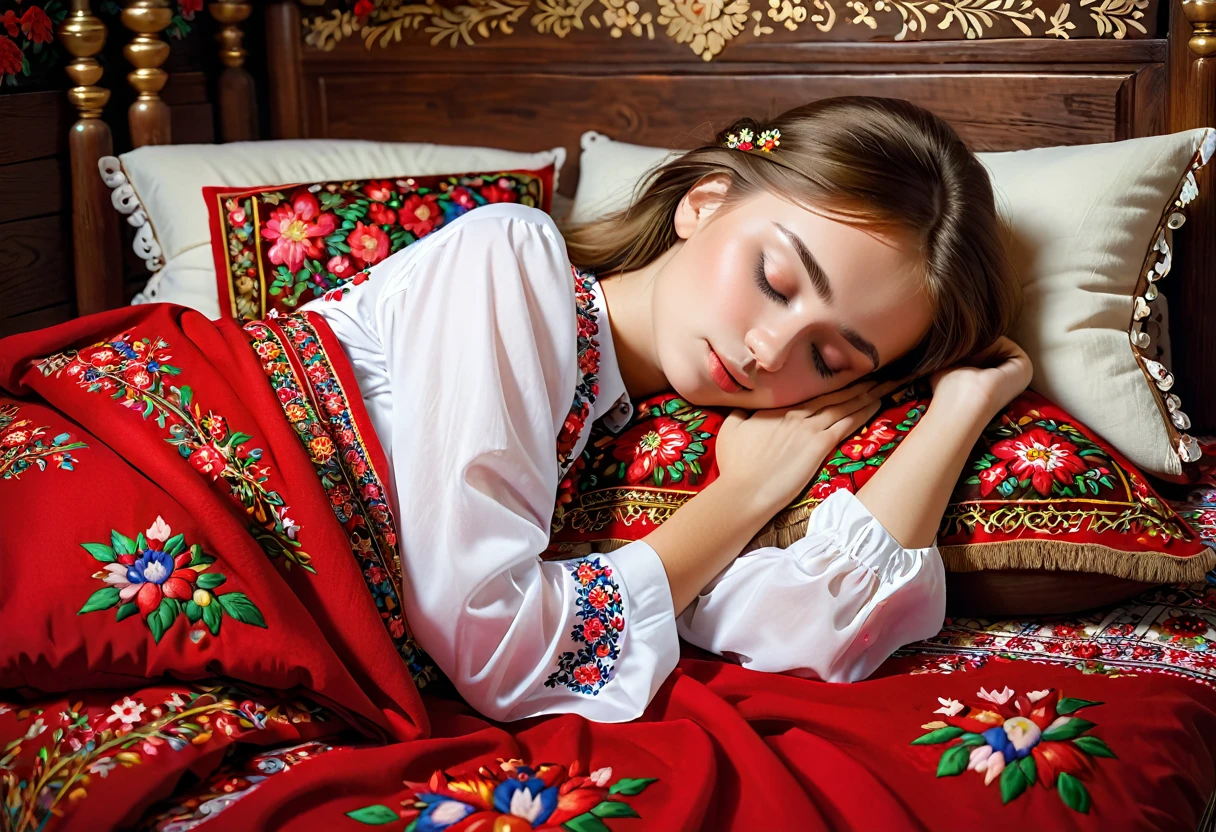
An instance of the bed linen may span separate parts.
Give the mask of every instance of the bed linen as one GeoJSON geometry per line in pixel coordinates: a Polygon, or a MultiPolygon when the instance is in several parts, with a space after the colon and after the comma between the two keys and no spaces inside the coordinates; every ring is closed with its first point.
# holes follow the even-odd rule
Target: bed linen
{"type": "MultiPolygon", "coordinates": [[[[485,720],[458,700],[413,644],[394,595],[395,530],[376,476],[384,463],[338,347],[319,320],[294,315],[242,327],[167,304],[113,311],[0,342],[0,522],[26,530],[0,557],[0,829],[332,829],[445,830],[834,829],[1197,829],[1216,786],[1216,659],[1206,648],[1216,631],[1216,588],[1207,582],[1160,588],[1114,609],[1052,622],[949,621],[937,637],[899,651],[868,681],[844,685],[753,672],[690,648],[639,721],[601,725],[569,714],[502,724],[485,720]],[[268,358],[280,375],[272,388],[262,368],[268,358]]],[[[1216,494],[1205,486],[1184,497],[1182,511],[1210,534],[1216,494]]]]}

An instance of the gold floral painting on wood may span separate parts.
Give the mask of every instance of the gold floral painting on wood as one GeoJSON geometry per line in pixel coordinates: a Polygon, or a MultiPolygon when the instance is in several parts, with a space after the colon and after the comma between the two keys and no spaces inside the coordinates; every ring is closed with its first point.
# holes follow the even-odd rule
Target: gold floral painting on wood
{"type": "Polygon", "coordinates": [[[474,46],[489,39],[509,37],[527,29],[544,36],[583,38],[591,36],[664,40],[687,48],[704,61],[711,61],[733,42],[750,38],[778,38],[791,41],[897,41],[1011,38],[1130,38],[1150,36],[1158,0],[470,0],[466,3],[412,2],[405,0],[352,0],[332,9],[329,3],[304,0],[305,5],[326,5],[324,12],[304,16],[305,42],[320,50],[330,51],[342,40],[359,38],[369,50],[401,42],[408,36],[436,46],[474,46]]]}

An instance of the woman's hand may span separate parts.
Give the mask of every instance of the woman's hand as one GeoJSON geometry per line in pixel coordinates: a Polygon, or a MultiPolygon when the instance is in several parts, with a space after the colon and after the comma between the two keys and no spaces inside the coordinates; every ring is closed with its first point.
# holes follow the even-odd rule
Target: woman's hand
{"type": "Polygon", "coordinates": [[[788,408],[760,410],[752,412],[736,409],[727,417],[716,438],[716,456],[720,481],[738,487],[756,502],[753,507],[772,514],[789,504],[817,473],[829,452],[852,435],[877,412],[880,398],[900,386],[899,381],[881,384],[865,381],[788,408]]]}
{"type": "Polygon", "coordinates": [[[953,408],[961,408],[974,412],[983,412],[986,418],[991,418],[1027,387],[1032,378],[1033,368],[1030,359],[1022,348],[1007,337],[1002,337],[987,349],[966,361],[934,373],[930,379],[934,394],[933,403],[945,402],[953,408]]]}

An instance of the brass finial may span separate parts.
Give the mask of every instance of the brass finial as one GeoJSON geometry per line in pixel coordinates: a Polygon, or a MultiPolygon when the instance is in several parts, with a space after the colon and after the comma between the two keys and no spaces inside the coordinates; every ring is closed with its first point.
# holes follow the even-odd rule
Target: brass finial
{"type": "Polygon", "coordinates": [[[72,0],[71,10],[60,26],[58,36],[60,43],[74,59],[66,67],[66,72],[75,86],[68,91],[68,98],[82,118],[98,118],[110,96],[110,91],[96,85],[102,78],[103,70],[95,57],[103,48],[106,40],[106,29],[104,23],[92,14],[88,0],[72,0]]]}
{"type": "Polygon", "coordinates": [[[240,26],[251,14],[252,5],[244,0],[215,0],[208,5],[209,14],[223,27],[216,37],[221,44],[220,57],[224,66],[234,68],[243,66],[247,52],[242,46],[243,33],[240,26]]]}
{"type": "Polygon", "coordinates": [[[1216,54],[1216,0],[1183,0],[1182,5],[1185,16],[1192,26],[1193,32],[1189,40],[1189,47],[1193,52],[1202,57],[1208,57],[1216,54]]]}

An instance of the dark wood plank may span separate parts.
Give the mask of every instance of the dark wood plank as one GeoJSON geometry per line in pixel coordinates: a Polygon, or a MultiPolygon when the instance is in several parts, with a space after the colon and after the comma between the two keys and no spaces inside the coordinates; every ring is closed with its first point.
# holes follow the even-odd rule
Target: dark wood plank
{"type": "Polygon", "coordinates": [[[1168,71],[1164,63],[1146,65],[1136,74],[1133,101],[1133,111],[1130,117],[1131,137],[1158,135],[1167,132],[1168,114],[1168,71]]]}
{"type": "Polygon", "coordinates": [[[44,328],[70,320],[76,316],[74,305],[68,302],[9,318],[0,318],[0,338],[15,334],[44,328]]]}
{"type": "Polygon", "coordinates": [[[204,104],[210,102],[209,91],[209,82],[204,72],[175,72],[170,74],[169,80],[161,94],[161,98],[171,107],[192,104],[204,104]]]}
{"type": "Polygon", "coordinates": [[[66,172],[67,162],[66,158],[50,158],[0,166],[0,219],[0,223],[58,213],[65,209],[69,201],[66,172]]]}
{"type": "Polygon", "coordinates": [[[269,87],[272,92],[270,98],[270,128],[271,138],[281,139],[298,138],[305,135],[307,103],[301,79],[302,54],[301,33],[301,11],[295,0],[275,0],[265,5],[266,58],[269,87]]]}
{"type": "Polygon", "coordinates": [[[63,92],[52,91],[35,93],[6,93],[0,96],[0,166],[56,155],[66,152],[68,132],[74,116],[63,92]]]}
{"type": "Polygon", "coordinates": [[[214,117],[214,109],[211,103],[176,105],[170,107],[170,128],[174,144],[210,144],[216,140],[214,117]]]}
{"type": "MultiPolygon", "coordinates": [[[[1212,265],[1216,260],[1216,162],[1211,162],[1196,175],[1200,195],[1187,207],[1188,223],[1175,234],[1175,260],[1171,274],[1161,287],[1170,304],[1171,354],[1177,381],[1175,390],[1192,422],[1192,435],[1211,433],[1216,427],[1216,328],[1216,282],[1211,278],[1212,265]]],[[[1173,0],[1171,12],[1169,79],[1169,130],[1174,131],[1204,126],[1216,126],[1216,61],[1210,58],[1201,61],[1186,45],[1192,30],[1182,13],[1180,0],[1173,0]]]]}
{"type": "Polygon", "coordinates": [[[61,303],[70,303],[75,299],[71,256],[72,248],[70,216],[63,214],[49,217],[5,223],[0,228],[0,316],[12,317],[61,303]]]}
{"type": "Polygon", "coordinates": [[[976,150],[1000,150],[1115,140],[1119,129],[1120,99],[1131,75],[1126,71],[1098,73],[1017,73],[811,74],[792,73],[757,76],[726,73],[713,76],[631,74],[597,77],[503,71],[493,86],[482,83],[480,77],[454,73],[329,75],[312,79],[313,136],[449,143],[455,134],[463,142],[534,151],[562,143],[573,152],[563,176],[563,192],[575,185],[575,152],[582,131],[593,129],[622,140],[657,146],[690,147],[711,139],[715,131],[743,113],[761,119],[822,97],[861,94],[906,98],[944,116],[976,150]],[[477,97],[464,95],[470,85],[480,85],[477,97]]]}

